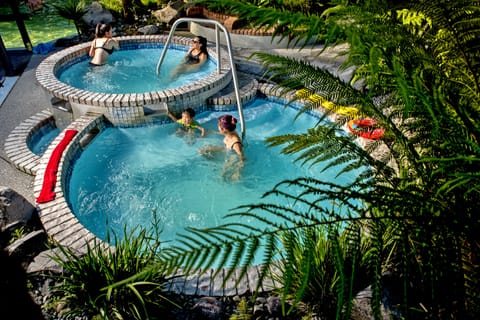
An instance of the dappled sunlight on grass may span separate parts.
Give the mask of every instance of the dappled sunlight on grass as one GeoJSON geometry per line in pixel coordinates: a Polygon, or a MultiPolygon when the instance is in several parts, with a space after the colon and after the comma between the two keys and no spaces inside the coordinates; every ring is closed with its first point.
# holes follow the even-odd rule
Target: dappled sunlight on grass
{"type": "MultiPolygon", "coordinates": [[[[67,36],[76,35],[77,32],[73,23],[52,13],[43,13],[39,12],[31,15],[29,19],[24,21],[31,41],[33,46],[67,36]]],[[[14,20],[9,22],[0,22],[0,33],[3,41],[6,48],[24,48],[22,37],[14,20]]]]}

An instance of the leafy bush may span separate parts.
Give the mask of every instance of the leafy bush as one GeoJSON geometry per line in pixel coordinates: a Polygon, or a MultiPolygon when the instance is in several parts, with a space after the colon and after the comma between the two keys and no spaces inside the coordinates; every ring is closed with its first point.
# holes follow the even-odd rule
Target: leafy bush
{"type": "Polygon", "coordinates": [[[83,24],[84,24],[82,18],[87,13],[88,9],[87,4],[85,0],[56,0],[52,2],[51,1],[50,5],[55,8],[57,14],[62,17],[73,22],[77,31],[77,33],[80,37],[83,24]]]}
{"type": "Polygon", "coordinates": [[[68,307],[67,315],[86,315],[91,319],[97,317],[104,319],[148,319],[150,314],[161,312],[167,303],[171,307],[173,303],[161,292],[168,277],[157,269],[149,268],[158,261],[159,243],[155,233],[142,228],[133,230],[128,233],[125,229],[123,240],[114,235],[115,248],[105,248],[105,244],[95,241],[93,245],[87,247],[87,252],[82,256],[68,248],[59,245],[60,253],[51,257],[63,267],[65,273],[57,277],[62,281],[56,288],[55,292],[68,307]],[[136,274],[137,276],[134,281],[129,278],[136,274]]]}
{"type": "Polygon", "coordinates": [[[283,245],[286,249],[281,260],[288,263],[281,264],[281,276],[274,279],[281,284],[281,292],[284,298],[295,299],[306,303],[313,308],[314,312],[327,319],[338,319],[341,312],[347,312],[354,292],[358,291],[360,282],[351,281],[356,278],[358,273],[364,278],[367,267],[362,259],[366,252],[366,247],[361,245],[362,236],[359,225],[352,223],[343,232],[333,227],[320,226],[313,228],[295,229],[284,232],[283,239],[283,245]]]}
{"type": "Polygon", "coordinates": [[[107,10],[111,11],[115,13],[120,14],[122,13],[122,1],[120,0],[99,0],[100,4],[107,10]]]}

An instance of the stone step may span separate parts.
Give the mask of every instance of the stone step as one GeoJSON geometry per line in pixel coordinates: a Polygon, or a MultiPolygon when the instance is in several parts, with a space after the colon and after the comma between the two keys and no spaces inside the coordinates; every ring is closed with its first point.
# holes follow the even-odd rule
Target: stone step
{"type": "MultiPolygon", "coordinates": [[[[249,102],[254,99],[257,93],[258,81],[247,73],[237,72],[237,76],[239,91],[239,95],[242,105],[249,102]]],[[[236,106],[236,102],[237,100],[235,92],[235,88],[232,80],[226,87],[214,95],[207,99],[207,105],[213,106],[217,108],[228,107],[236,106]]]]}

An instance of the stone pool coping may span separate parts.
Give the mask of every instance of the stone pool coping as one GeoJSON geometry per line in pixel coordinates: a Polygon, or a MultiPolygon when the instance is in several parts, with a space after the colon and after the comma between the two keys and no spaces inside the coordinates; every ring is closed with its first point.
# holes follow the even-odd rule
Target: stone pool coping
{"type": "Polygon", "coordinates": [[[31,136],[50,121],[54,121],[54,116],[52,112],[48,110],[44,110],[25,120],[11,132],[5,141],[4,148],[7,156],[13,165],[22,172],[32,175],[36,175],[41,156],[34,154],[28,146],[28,142],[31,136]]]}

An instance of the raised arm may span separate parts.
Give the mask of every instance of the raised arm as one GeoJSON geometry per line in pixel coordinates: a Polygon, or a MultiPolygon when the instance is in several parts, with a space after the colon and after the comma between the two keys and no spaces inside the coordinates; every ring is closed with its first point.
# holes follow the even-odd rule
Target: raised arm
{"type": "Polygon", "coordinates": [[[94,39],[91,44],[89,52],[89,56],[92,57],[94,56],[95,52],[95,39],[94,39]]]}
{"type": "Polygon", "coordinates": [[[167,116],[175,122],[179,121],[178,120],[168,109],[167,111],[167,116]]]}

